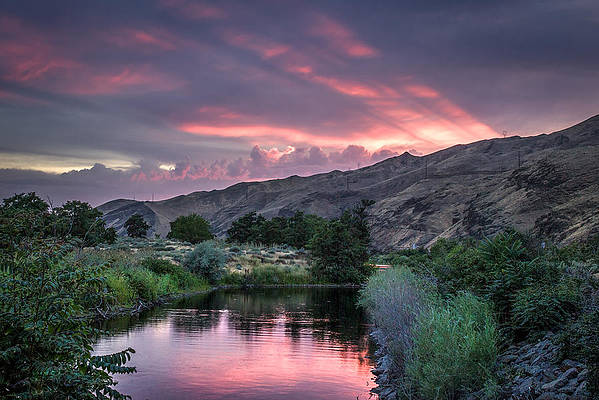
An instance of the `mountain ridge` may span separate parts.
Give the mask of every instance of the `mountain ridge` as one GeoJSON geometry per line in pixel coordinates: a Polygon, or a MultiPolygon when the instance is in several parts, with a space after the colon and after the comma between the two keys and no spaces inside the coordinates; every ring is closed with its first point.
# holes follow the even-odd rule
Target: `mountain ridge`
{"type": "Polygon", "coordinates": [[[366,198],[377,201],[368,210],[374,248],[381,251],[414,246],[429,246],[439,237],[486,236],[511,226],[543,236],[558,243],[568,243],[599,232],[599,218],[594,211],[599,207],[599,173],[597,167],[599,156],[599,114],[569,128],[551,133],[525,137],[515,136],[482,140],[468,144],[458,144],[424,156],[415,156],[407,152],[363,168],[347,171],[334,171],[303,177],[295,175],[285,178],[256,182],[240,182],[222,190],[200,191],[156,202],[116,199],[99,206],[108,225],[113,226],[122,234],[124,221],[134,213],[142,214],[151,226],[150,234],[167,235],[170,222],[180,215],[197,213],[209,220],[218,236],[223,236],[233,220],[248,212],[255,211],[269,218],[279,215],[288,216],[299,210],[329,218],[338,216],[343,210],[366,198]]]}

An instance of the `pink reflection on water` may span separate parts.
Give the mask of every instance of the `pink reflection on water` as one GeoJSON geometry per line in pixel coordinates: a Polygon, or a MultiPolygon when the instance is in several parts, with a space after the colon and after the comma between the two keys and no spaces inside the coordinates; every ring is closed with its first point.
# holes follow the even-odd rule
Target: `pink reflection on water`
{"type": "Polygon", "coordinates": [[[352,399],[375,399],[369,392],[373,385],[372,364],[367,357],[368,345],[366,335],[354,340],[337,340],[335,333],[320,328],[319,321],[302,312],[286,312],[282,310],[275,315],[244,315],[228,310],[207,310],[175,309],[168,311],[165,317],[155,319],[126,333],[103,339],[96,347],[97,353],[108,353],[132,346],[137,352],[132,361],[139,372],[131,376],[117,376],[119,391],[132,395],[134,399],[352,399]],[[186,321],[185,326],[181,327],[181,320],[186,321]]]}

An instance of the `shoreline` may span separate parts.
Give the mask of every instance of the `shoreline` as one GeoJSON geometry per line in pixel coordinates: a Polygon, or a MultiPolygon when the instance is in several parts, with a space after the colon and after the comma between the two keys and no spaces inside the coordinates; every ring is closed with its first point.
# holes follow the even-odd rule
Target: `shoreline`
{"type": "Polygon", "coordinates": [[[250,285],[222,285],[210,287],[205,290],[181,293],[170,294],[149,302],[144,302],[138,299],[135,305],[128,307],[119,306],[114,310],[103,311],[98,308],[90,312],[90,318],[97,322],[101,322],[126,316],[135,316],[152,309],[178,300],[198,295],[208,294],[218,290],[237,289],[253,289],[296,288],[336,288],[359,289],[363,285],[349,284],[254,284],[250,285]]]}

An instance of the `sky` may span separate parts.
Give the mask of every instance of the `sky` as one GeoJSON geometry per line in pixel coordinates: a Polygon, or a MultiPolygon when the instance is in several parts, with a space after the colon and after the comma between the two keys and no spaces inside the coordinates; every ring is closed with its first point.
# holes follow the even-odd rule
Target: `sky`
{"type": "Polygon", "coordinates": [[[407,151],[417,156],[453,145],[506,135],[530,135],[563,129],[599,113],[599,4],[596,0],[492,1],[464,0],[442,1],[296,1],[292,0],[220,1],[167,0],[93,1],[76,0],[36,1],[21,0],[0,2],[0,197],[33,190],[56,205],[74,198],[96,205],[115,198],[162,199],[199,190],[221,189],[235,183],[358,168],[407,151]]]}

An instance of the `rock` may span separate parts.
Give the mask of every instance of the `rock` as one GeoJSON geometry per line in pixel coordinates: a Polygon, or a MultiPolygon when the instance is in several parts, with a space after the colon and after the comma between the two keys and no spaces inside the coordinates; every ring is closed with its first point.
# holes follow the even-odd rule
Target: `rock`
{"type": "Polygon", "coordinates": [[[553,381],[548,383],[541,386],[541,390],[544,392],[553,392],[560,388],[564,386],[568,383],[568,379],[566,379],[561,376],[560,377],[553,381]]]}
{"type": "Polygon", "coordinates": [[[570,368],[561,374],[560,378],[563,378],[569,380],[573,378],[578,376],[578,369],[575,367],[571,367],[573,368],[570,368]]]}
{"type": "Polygon", "coordinates": [[[582,369],[584,368],[584,365],[578,362],[571,360],[567,359],[563,361],[562,360],[561,367],[563,369],[569,369],[573,368],[582,369]]]}
{"type": "Polygon", "coordinates": [[[520,396],[525,394],[529,394],[530,392],[534,390],[535,382],[535,377],[531,376],[531,377],[526,378],[520,383],[518,385],[513,391],[513,394],[520,396]]]}
{"type": "Polygon", "coordinates": [[[573,379],[570,381],[564,386],[557,391],[560,393],[572,394],[577,390],[578,386],[578,382],[577,379],[573,379]]]}
{"type": "Polygon", "coordinates": [[[586,382],[581,382],[578,387],[574,393],[572,397],[572,399],[577,400],[583,400],[588,399],[589,394],[588,393],[586,389],[586,382]]]}
{"type": "Polygon", "coordinates": [[[586,379],[588,375],[588,369],[583,369],[578,375],[578,382],[582,382],[582,381],[586,380],[586,379]]]}

